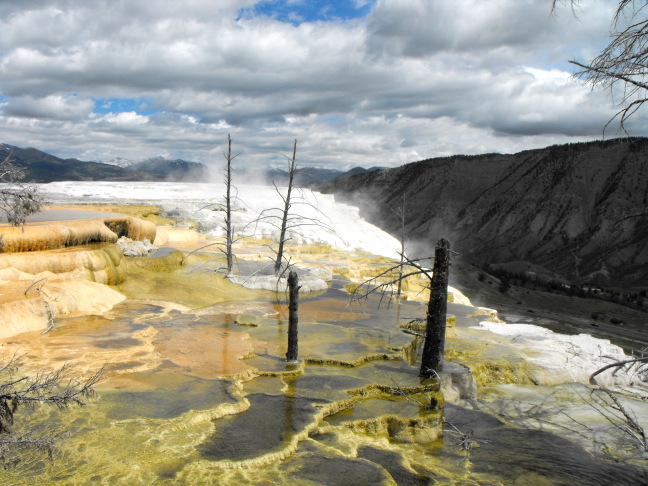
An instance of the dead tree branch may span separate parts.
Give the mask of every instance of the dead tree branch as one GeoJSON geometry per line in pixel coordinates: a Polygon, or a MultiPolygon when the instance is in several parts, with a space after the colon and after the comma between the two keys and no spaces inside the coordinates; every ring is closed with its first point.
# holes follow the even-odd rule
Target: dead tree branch
{"type": "Polygon", "coordinates": [[[35,187],[26,185],[22,182],[26,175],[26,169],[13,163],[9,153],[0,164],[0,183],[5,184],[0,190],[0,209],[9,223],[14,226],[18,226],[24,224],[28,216],[39,211],[42,205],[42,198],[38,195],[35,187]]]}
{"type": "MultiPolygon", "coordinates": [[[[574,60],[569,61],[580,69],[573,75],[593,88],[597,86],[610,91],[612,96],[620,94],[618,105],[622,107],[604,126],[604,132],[613,120],[619,119],[619,130],[627,133],[625,126],[626,121],[636,113],[648,100],[648,19],[646,15],[646,1],[632,0],[620,0],[611,21],[610,33],[611,41],[595,58],[588,62],[574,60]]],[[[573,14],[580,5],[580,0],[552,0],[552,11],[555,12],[558,4],[570,4],[573,14]]]]}
{"type": "Polygon", "coordinates": [[[620,369],[627,364],[630,364],[644,362],[648,362],[648,356],[643,358],[637,358],[629,360],[623,361],[618,361],[607,365],[599,369],[589,376],[589,384],[597,385],[595,377],[601,373],[609,369],[614,368],[620,369]]]}
{"type": "Polygon", "coordinates": [[[54,436],[36,437],[30,432],[14,433],[14,423],[15,415],[20,406],[31,408],[41,405],[50,405],[62,410],[72,405],[84,406],[88,399],[96,397],[95,385],[101,380],[103,373],[103,367],[84,381],[69,376],[69,370],[67,364],[55,372],[40,372],[33,376],[17,376],[20,366],[19,362],[20,358],[15,355],[0,368],[0,459],[4,460],[11,447],[18,446],[32,446],[38,449],[48,449],[51,455],[51,449],[60,438],[54,436]]]}

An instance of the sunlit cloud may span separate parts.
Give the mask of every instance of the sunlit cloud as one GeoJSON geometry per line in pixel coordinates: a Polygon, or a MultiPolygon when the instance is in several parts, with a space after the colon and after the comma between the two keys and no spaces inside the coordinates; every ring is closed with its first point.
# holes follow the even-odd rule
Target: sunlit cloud
{"type": "MultiPolygon", "coordinates": [[[[587,59],[606,41],[613,3],[587,2],[575,18],[568,9],[551,16],[549,0],[440,1],[398,0],[299,1],[295,0],[227,0],[222,2],[151,0],[146,2],[112,1],[27,0],[0,3],[0,141],[20,146],[34,146],[61,156],[103,160],[119,157],[135,159],[163,155],[214,164],[220,163],[228,132],[232,134],[246,164],[254,166],[278,163],[296,138],[303,162],[322,167],[391,166],[425,158],[455,153],[510,152],[552,144],[597,139],[617,108],[609,94],[584,86],[572,79],[568,59],[587,59]]],[[[627,127],[643,134],[647,119],[640,113],[627,127]]]]}

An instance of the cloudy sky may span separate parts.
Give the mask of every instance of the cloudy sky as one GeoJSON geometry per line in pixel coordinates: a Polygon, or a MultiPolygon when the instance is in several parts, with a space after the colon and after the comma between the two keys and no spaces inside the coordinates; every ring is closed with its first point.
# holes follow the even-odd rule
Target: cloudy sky
{"type": "MultiPolygon", "coordinates": [[[[135,159],[158,156],[221,164],[228,132],[232,136],[240,165],[276,164],[298,139],[298,157],[304,165],[343,169],[359,166],[392,166],[436,156],[498,152],[507,153],[559,143],[601,139],[603,127],[618,109],[609,93],[582,85],[571,78],[570,59],[589,61],[607,42],[615,0],[584,0],[575,16],[568,8],[551,15],[551,0],[1,0],[0,5],[0,141],[21,147],[31,146],[60,156],[86,160],[135,159]]],[[[640,115],[627,125],[632,135],[645,135],[648,117],[640,115]]],[[[616,125],[605,136],[616,137],[616,125]]]]}

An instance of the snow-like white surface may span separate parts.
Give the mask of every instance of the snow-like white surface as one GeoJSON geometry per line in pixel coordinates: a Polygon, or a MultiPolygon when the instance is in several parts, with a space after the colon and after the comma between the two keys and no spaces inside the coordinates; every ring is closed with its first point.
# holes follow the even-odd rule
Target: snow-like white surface
{"type": "MultiPolygon", "coordinates": [[[[155,204],[174,217],[189,218],[200,222],[201,231],[217,236],[224,236],[224,185],[220,183],[119,182],[95,182],[75,181],[71,182],[57,182],[37,185],[39,192],[49,204],[82,203],[155,204]]],[[[356,207],[336,202],[333,195],[327,195],[305,190],[296,190],[293,194],[289,235],[291,243],[317,243],[328,244],[349,251],[361,250],[374,254],[396,259],[400,244],[397,239],[364,220],[356,207]]],[[[278,240],[280,221],[278,217],[281,213],[270,208],[283,208],[283,200],[274,187],[257,185],[237,185],[237,199],[232,216],[235,232],[240,236],[250,236],[278,240]],[[253,223],[261,214],[263,220],[253,223]]],[[[279,187],[280,192],[285,195],[286,189],[279,187]]]]}
{"type": "Polygon", "coordinates": [[[451,286],[448,286],[448,293],[453,296],[452,302],[458,304],[469,306],[473,306],[473,305],[469,298],[463,294],[460,290],[451,286]]]}
{"type": "Polygon", "coordinates": [[[149,253],[158,249],[158,248],[151,243],[146,237],[141,241],[133,240],[122,235],[116,242],[125,256],[145,256],[149,253]]]}
{"type": "MultiPolygon", "coordinates": [[[[588,383],[591,374],[609,364],[628,359],[621,347],[613,344],[608,340],[600,339],[587,334],[571,335],[558,334],[548,329],[530,324],[506,324],[487,321],[481,321],[478,327],[499,335],[507,336],[518,349],[533,351],[526,356],[526,361],[539,366],[548,372],[536,378],[539,384],[549,385],[573,382],[588,383]]],[[[623,370],[610,369],[596,377],[597,383],[607,386],[616,385],[628,385],[641,381],[641,377],[623,370]]]]}

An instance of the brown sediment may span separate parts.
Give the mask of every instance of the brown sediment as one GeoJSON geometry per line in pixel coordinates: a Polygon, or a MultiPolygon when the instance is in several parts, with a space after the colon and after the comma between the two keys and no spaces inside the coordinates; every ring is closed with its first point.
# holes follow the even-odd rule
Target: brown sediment
{"type": "MultiPolygon", "coordinates": [[[[108,379],[112,376],[128,373],[141,372],[157,368],[161,361],[152,344],[152,340],[156,332],[154,328],[148,327],[130,334],[130,339],[120,346],[102,347],[104,340],[88,336],[73,336],[67,335],[64,328],[51,330],[46,339],[40,337],[40,333],[36,334],[25,333],[13,338],[11,342],[13,349],[18,349],[25,358],[22,368],[23,372],[32,373],[55,371],[65,363],[72,374],[83,375],[87,370],[105,367],[104,377],[108,379]],[[127,367],[114,366],[122,363],[128,363],[127,367]]],[[[0,347],[0,361],[6,362],[11,356],[11,350],[4,341],[0,347]]],[[[120,328],[112,327],[104,330],[106,337],[120,328]]],[[[104,328],[109,328],[104,320],[104,328]]]]}
{"type": "Polygon", "coordinates": [[[160,328],[153,342],[156,351],[178,367],[180,372],[192,376],[209,379],[226,376],[252,375],[255,371],[241,360],[253,352],[254,343],[247,333],[205,326],[178,328],[160,328]]]}
{"type": "Polygon", "coordinates": [[[149,325],[141,329],[133,328],[134,323],[97,317],[94,327],[91,321],[76,319],[61,323],[50,332],[46,339],[27,333],[12,339],[10,347],[0,342],[0,362],[6,362],[17,347],[29,359],[25,370],[55,370],[66,361],[73,372],[81,374],[87,369],[104,368],[104,381],[99,388],[118,388],[122,390],[141,390],[146,387],[139,377],[139,373],[159,371],[168,368],[172,373],[209,380],[225,377],[237,380],[250,379],[256,376],[256,369],[246,365],[243,359],[252,353],[255,342],[246,332],[230,331],[204,324],[184,327],[156,327],[149,325]]]}

